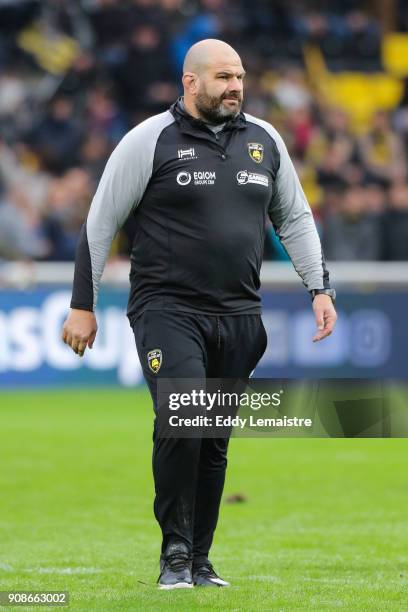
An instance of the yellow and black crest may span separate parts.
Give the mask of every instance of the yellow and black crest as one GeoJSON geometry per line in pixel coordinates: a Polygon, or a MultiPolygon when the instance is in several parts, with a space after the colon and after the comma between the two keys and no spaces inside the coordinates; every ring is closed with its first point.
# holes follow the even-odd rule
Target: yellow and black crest
{"type": "Polygon", "coordinates": [[[251,159],[257,163],[261,163],[263,159],[264,148],[262,144],[258,143],[248,143],[248,152],[251,159]]]}
{"type": "Polygon", "coordinates": [[[156,349],[149,351],[147,355],[148,364],[151,371],[155,374],[158,372],[162,364],[162,351],[159,349],[156,349]]]}

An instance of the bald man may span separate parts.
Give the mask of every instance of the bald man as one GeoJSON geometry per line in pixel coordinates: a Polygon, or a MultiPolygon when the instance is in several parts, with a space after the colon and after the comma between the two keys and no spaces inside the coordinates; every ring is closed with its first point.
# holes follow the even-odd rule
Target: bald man
{"type": "Polygon", "coordinates": [[[165,112],[148,119],[131,130],[118,145],[108,161],[82,230],[77,248],[71,310],[63,329],[63,339],[80,356],[93,345],[97,330],[95,310],[101,277],[113,238],[129,215],[135,216],[137,228],[132,249],[128,313],[144,374],[150,389],[156,414],[153,437],[154,511],[162,532],[159,588],[168,589],[198,586],[229,586],[216,573],[208,557],[216,526],[226,471],[228,438],[164,438],[157,434],[157,379],[162,378],[248,378],[265,351],[267,339],[261,316],[259,288],[266,220],[268,216],[312,299],[317,328],[313,341],[320,341],[332,332],[336,318],[334,298],[313,217],[282,139],[270,123],[241,112],[245,71],[236,51],[220,40],[204,40],[193,46],[186,55],[183,73],[184,95],[165,112]]]}

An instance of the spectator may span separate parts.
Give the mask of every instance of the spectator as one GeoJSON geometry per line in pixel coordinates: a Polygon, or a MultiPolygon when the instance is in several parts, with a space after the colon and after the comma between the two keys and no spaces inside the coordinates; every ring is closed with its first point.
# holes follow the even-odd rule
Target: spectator
{"type": "Polygon", "coordinates": [[[323,241],[323,248],[327,259],[345,261],[362,261],[377,260],[381,259],[382,245],[381,223],[378,214],[366,211],[365,191],[361,186],[349,187],[340,201],[338,210],[329,212],[324,224],[323,241]]]}
{"type": "Polygon", "coordinates": [[[24,142],[16,141],[13,147],[8,147],[5,142],[0,142],[0,175],[7,189],[11,192],[16,186],[24,195],[27,202],[34,211],[41,213],[48,188],[50,177],[47,173],[40,170],[38,160],[33,152],[24,142]]]}
{"type": "Polygon", "coordinates": [[[383,111],[378,111],[373,118],[373,123],[372,127],[369,131],[360,141],[360,146],[362,159],[368,174],[372,179],[382,181],[386,187],[394,180],[404,180],[406,176],[406,157],[402,140],[392,129],[390,125],[389,115],[383,111]]]}
{"type": "Polygon", "coordinates": [[[301,70],[292,68],[284,71],[274,86],[273,95],[278,105],[286,111],[296,111],[300,109],[308,108],[311,104],[312,100],[311,95],[307,87],[304,74],[301,70]]]}
{"type": "Polygon", "coordinates": [[[395,261],[400,260],[408,261],[408,185],[404,183],[393,185],[390,191],[389,208],[385,217],[384,226],[385,251],[384,255],[387,260],[395,261]]]}
{"type": "Polygon", "coordinates": [[[127,123],[125,113],[121,110],[112,96],[106,88],[102,87],[97,87],[90,90],[86,99],[86,121],[88,128],[88,132],[100,134],[104,136],[113,148],[127,131],[127,123]]]}
{"type": "Polygon", "coordinates": [[[78,159],[78,153],[82,139],[82,129],[74,114],[74,105],[72,100],[66,97],[61,97],[52,101],[48,113],[33,130],[29,138],[29,140],[40,159],[43,166],[48,170],[52,172],[59,173],[76,164],[78,159]]]}
{"type": "Polygon", "coordinates": [[[106,135],[101,132],[91,132],[85,139],[81,148],[80,158],[82,167],[87,170],[95,183],[95,185],[101,176],[107,159],[111,149],[111,145],[108,140],[106,135]]]}
{"type": "Polygon", "coordinates": [[[130,36],[130,42],[125,59],[117,71],[117,79],[122,103],[127,110],[133,112],[137,111],[151,114],[160,111],[165,106],[170,104],[177,95],[178,89],[173,83],[174,77],[170,61],[168,48],[161,32],[156,26],[145,23],[135,27],[130,36]]]}
{"type": "Polygon", "coordinates": [[[64,261],[74,259],[77,240],[83,220],[87,213],[91,201],[92,183],[89,173],[79,168],[73,168],[60,178],[56,178],[51,182],[49,190],[45,216],[43,224],[43,231],[44,237],[47,241],[47,260],[64,261]]]}
{"type": "Polygon", "coordinates": [[[29,258],[40,259],[46,255],[46,243],[42,236],[41,227],[41,220],[39,214],[32,207],[26,193],[21,189],[16,186],[6,191],[0,192],[0,258],[11,259],[22,259],[29,258]]]}
{"type": "Polygon", "coordinates": [[[97,0],[91,8],[90,15],[90,20],[96,39],[96,46],[105,54],[109,54],[109,49],[113,49],[116,47],[122,47],[129,27],[129,19],[128,10],[125,4],[122,0],[97,0]]]}
{"type": "Polygon", "coordinates": [[[306,158],[312,165],[316,166],[319,184],[325,187],[334,186],[341,186],[348,183],[354,184],[362,181],[364,177],[364,171],[360,166],[356,142],[350,130],[348,115],[342,110],[338,108],[329,108],[324,112],[322,125],[316,128],[306,152],[306,158]]]}
{"type": "Polygon", "coordinates": [[[3,119],[10,119],[16,113],[20,111],[28,93],[26,81],[17,75],[19,74],[14,70],[10,69],[4,71],[2,75],[0,75],[0,117],[3,119]]]}

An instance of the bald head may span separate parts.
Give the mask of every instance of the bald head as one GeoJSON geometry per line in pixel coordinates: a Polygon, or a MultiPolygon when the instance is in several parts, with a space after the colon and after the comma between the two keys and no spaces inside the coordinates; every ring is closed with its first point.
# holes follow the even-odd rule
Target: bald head
{"type": "Polygon", "coordinates": [[[218,65],[228,64],[242,67],[241,60],[237,52],[229,45],[221,40],[213,39],[207,39],[198,42],[190,48],[185,57],[183,67],[183,73],[194,73],[198,75],[202,75],[202,72],[218,65]]]}
{"type": "Polygon", "coordinates": [[[185,107],[191,115],[198,117],[209,123],[218,124],[224,123],[237,115],[240,111],[243,99],[243,80],[245,73],[238,53],[229,45],[222,41],[214,39],[205,39],[192,46],[187,53],[184,61],[183,72],[184,100],[185,107]]]}

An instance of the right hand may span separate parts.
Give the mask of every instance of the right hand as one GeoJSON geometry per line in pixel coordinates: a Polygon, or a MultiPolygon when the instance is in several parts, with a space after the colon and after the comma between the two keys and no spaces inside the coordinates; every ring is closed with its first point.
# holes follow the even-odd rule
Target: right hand
{"type": "Polygon", "coordinates": [[[89,311],[72,308],[63,326],[62,337],[63,342],[70,346],[76,354],[82,357],[87,346],[92,350],[98,327],[94,313],[89,311]]]}

